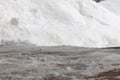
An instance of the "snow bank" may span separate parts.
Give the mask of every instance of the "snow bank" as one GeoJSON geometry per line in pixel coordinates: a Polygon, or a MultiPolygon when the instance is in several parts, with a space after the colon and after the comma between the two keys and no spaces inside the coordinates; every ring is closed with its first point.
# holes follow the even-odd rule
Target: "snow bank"
{"type": "Polygon", "coordinates": [[[117,14],[118,15],[120,15],[120,0],[104,0],[106,1],[102,1],[100,4],[104,6],[111,11],[117,14]]]}
{"type": "Polygon", "coordinates": [[[112,13],[111,13],[106,9],[91,0],[0,0],[0,43],[2,44],[8,42],[16,42],[14,43],[27,42],[33,44],[35,44],[41,46],[57,46],[64,45],[75,46],[92,47],[96,47],[115,46],[120,45],[120,36],[119,38],[120,29],[119,24],[120,26],[120,17],[117,16],[112,13]]]}

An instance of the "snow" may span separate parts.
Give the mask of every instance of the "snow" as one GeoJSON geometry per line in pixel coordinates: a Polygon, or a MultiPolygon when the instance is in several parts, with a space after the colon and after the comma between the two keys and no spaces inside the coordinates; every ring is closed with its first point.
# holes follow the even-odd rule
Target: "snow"
{"type": "Polygon", "coordinates": [[[112,13],[108,10],[106,9],[102,6],[96,3],[91,0],[0,0],[0,45],[5,44],[9,42],[12,43],[21,43],[21,42],[39,45],[40,46],[59,46],[63,45],[68,46],[72,46],[93,47],[102,47],[115,46],[119,46],[120,44],[120,39],[119,35],[120,29],[119,24],[120,26],[120,17],[112,13]]]}
{"type": "Polygon", "coordinates": [[[0,79],[6,80],[6,78],[11,78],[11,80],[53,80],[96,80],[110,80],[108,79],[115,80],[119,80],[120,66],[120,53],[119,55],[120,49],[108,49],[90,48],[72,47],[69,46],[69,47],[64,46],[54,47],[49,46],[45,47],[23,45],[8,45],[6,46],[1,46],[0,49],[0,79]],[[43,79],[41,78],[48,77],[54,77],[54,76],[58,77],[54,79],[43,79]],[[61,79],[61,77],[66,77],[71,78],[72,76],[72,79],[67,79],[63,78],[61,79]],[[96,76],[96,75],[100,75],[101,76],[96,76]],[[33,79],[30,78],[32,77],[33,79]],[[88,77],[87,79],[85,78],[88,77]],[[60,75],[60,79],[59,77],[60,75]]]}
{"type": "Polygon", "coordinates": [[[106,1],[102,1],[100,4],[104,6],[106,6],[104,7],[115,13],[118,15],[120,15],[120,8],[119,10],[120,6],[120,0],[104,0],[106,1]]]}

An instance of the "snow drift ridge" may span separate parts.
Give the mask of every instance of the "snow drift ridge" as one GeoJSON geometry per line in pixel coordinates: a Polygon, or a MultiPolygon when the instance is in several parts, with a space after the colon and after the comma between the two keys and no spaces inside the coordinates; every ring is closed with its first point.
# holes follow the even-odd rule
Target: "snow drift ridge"
{"type": "Polygon", "coordinates": [[[2,44],[8,42],[17,42],[15,43],[24,42],[28,42],[32,44],[36,44],[40,46],[55,46],[66,45],[75,46],[94,47],[98,47],[113,46],[120,45],[120,39],[119,35],[120,31],[119,24],[120,26],[120,18],[107,10],[103,7],[101,5],[97,4],[91,0],[0,0],[0,44],[2,44]]]}

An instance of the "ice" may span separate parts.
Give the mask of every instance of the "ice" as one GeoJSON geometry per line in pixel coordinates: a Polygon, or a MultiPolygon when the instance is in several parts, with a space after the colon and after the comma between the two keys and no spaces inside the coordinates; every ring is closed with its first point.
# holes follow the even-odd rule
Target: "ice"
{"type": "Polygon", "coordinates": [[[26,46],[20,45],[19,46],[13,45],[5,46],[0,46],[0,79],[5,80],[17,80],[15,79],[24,80],[68,80],[94,80],[98,79],[103,80],[119,80],[120,76],[120,48],[118,49],[109,49],[105,48],[103,49],[91,48],[71,47],[54,47],[50,46],[48,47],[42,46],[36,47],[38,46],[32,46],[24,45],[26,46]]]}

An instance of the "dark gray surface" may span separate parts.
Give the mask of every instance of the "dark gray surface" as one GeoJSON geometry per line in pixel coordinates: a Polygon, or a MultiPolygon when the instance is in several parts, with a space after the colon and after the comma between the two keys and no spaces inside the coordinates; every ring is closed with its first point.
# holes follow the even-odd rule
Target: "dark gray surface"
{"type": "Polygon", "coordinates": [[[120,49],[112,49],[114,48],[108,49],[88,48],[74,47],[63,46],[59,47],[56,46],[52,47],[47,47],[43,46],[39,47],[32,45],[10,45],[8,46],[0,46],[0,79],[3,80],[119,80],[118,78],[120,77],[119,72],[120,74],[120,49]],[[104,73],[109,74],[113,74],[113,76],[103,75],[104,73]],[[114,74],[114,70],[118,73],[119,74],[114,74]]]}

